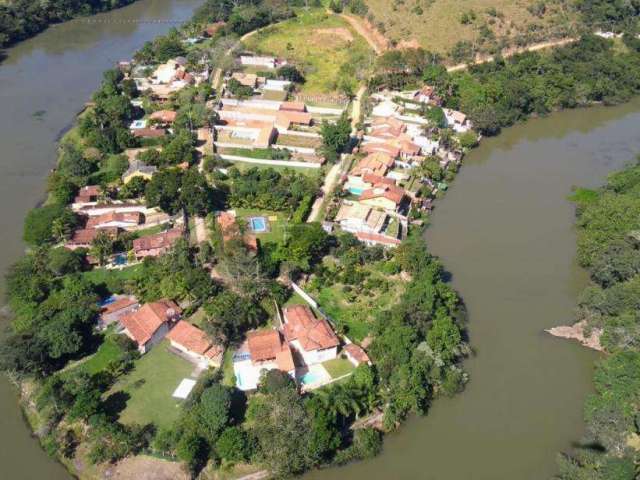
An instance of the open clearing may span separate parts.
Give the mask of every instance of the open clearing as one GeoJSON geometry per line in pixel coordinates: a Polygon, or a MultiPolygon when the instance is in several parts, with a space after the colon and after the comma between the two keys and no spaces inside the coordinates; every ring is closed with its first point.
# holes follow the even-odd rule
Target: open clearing
{"type": "Polygon", "coordinates": [[[565,0],[555,0],[547,1],[545,11],[536,11],[535,7],[542,2],[535,0],[415,0],[408,1],[390,0],[365,0],[374,19],[374,24],[379,27],[382,23],[384,33],[393,43],[402,45],[417,44],[428,50],[439,53],[446,53],[460,40],[475,42],[480,38],[480,30],[483,25],[487,26],[497,38],[512,38],[516,35],[526,33],[533,25],[556,32],[558,25],[565,25],[573,20],[573,13],[567,11],[565,0]],[[471,12],[475,13],[475,19],[471,19],[467,25],[460,22],[464,14],[471,12]]]}
{"type": "Polygon", "coordinates": [[[288,60],[303,70],[306,80],[305,84],[301,87],[301,94],[324,94],[338,91],[341,76],[353,75],[355,69],[357,73],[363,73],[371,65],[374,54],[364,39],[342,18],[336,15],[329,15],[323,10],[315,9],[307,12],[301,11],[296,18],[263,29],[243,42],[246,48],[259,54],[271,54],[288,60]]]}
{"type": "Polygon", "coordinates": [[[181,402],[172,397],[173,392],[183,378],[189,377],[194,368],[192,364],[168,351],[169,344],[166,340],[152,348],[150,352],[142,356],[135,364],[134,370],[118,381],[111,391],[111,395],[119,395],[123,392],[123,397],[130,396],[126,401],[126,408],[120,413],[120,420],[124,423],[134,423],[143,424],[152,423],[160,427],[169,425],[178,418],[181,402]]]}

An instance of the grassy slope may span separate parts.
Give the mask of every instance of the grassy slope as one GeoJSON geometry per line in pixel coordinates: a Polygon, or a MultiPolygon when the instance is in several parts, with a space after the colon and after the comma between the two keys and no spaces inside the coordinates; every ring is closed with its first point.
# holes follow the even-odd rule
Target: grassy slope
{"type": "MultiPolygon", "coordinates": [[[[547,10],[541,18],[533,15],[526,8],[539,2],[535,0],[408,0],[401,3],[396,0],[365,0],[375,18],[375,23],[383,22],[386,30],[385,34],[389,39],[397,41],[417,40],[422,47],[434,52],[445,53],[459,40],[475,41],[478,37],[478,29],[484,23],[489,22],[494,18],[485,12],[492,7],[504,15],[504,20],[495,17],[493,25],[488,25],[498,38],[506,36],[511,37],[525,31],[527,25],[535,24],[549,27],[564,18],[562,0],[548,2],[547,10]],[[461,15],[471,10],[476,13],[476,19],[472,24],[464,25],[460,22],[461,15]],[[420,4],[423,11],[422,16],[414,12],[415,5],[420,4]]],[[[570,13],[568,18],[573,18],[570,13]]]]}
{"type": "Polygon", "coordinates": [[[349,62],[353,55],[370,55],[371,51],[366,41],[355,32],[346,21],[335,15],[327,15],[324,10],[312,10],[308,12],[300,11],[297,17],[267,28],[245,40],[245,48],[264,54],[272,54],[289,60],[303,67],[307,81],[302,88],[302,93],[330,93],[335,91],[340,67],[349,62]],[[339,35],[319,32],[318,29],[334,29],[337,28],[346,29],[354,40],[350,42],[339,35]]]}

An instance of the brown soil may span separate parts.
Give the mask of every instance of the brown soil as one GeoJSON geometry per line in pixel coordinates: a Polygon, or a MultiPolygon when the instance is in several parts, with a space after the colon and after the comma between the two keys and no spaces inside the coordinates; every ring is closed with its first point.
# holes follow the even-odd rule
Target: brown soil
{"type": "Polygon", "coordinates": [[[587,327],[586,322],[582,321],[570,326],[561,326],[548,329],[545,331],[554,336],[561,338],[577,340],[584,346],[599,351],[605,351],[600,342],[600,337],[603,332],[599,329],[591,329],[589,336],[586,336],[585,328],[587,327]]]}
{"type": "Polygon", "coordinates": [[[189,476],[184,471],[179,463],[167,461],[147,456],[135,456],[137,457],[126,458],[114,466],[107,469],[103,474],[103,478],[127,480],[189,480],[189,476]]]}
{"type": "Polygon", "coordinates": [[[376,54],[381,54],[389,48],[389,41],[367,20],[344,14],[339,15],[346,20],[354,29],[359,34],[367,41],[376,54]]]}

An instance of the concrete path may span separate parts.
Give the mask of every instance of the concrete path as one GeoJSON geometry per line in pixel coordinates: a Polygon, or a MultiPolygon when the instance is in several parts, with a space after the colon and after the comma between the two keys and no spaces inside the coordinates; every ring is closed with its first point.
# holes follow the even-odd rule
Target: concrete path
{"type": "Polygon", "coordinates": [[[326,198],[330,195],[340,178],[342,169],[342,161],[341,161],[332,166],[325,178],[323,185],[321,189],[323,193],[322,197],[317,198],[312,207],[311,212],[306,222],[322,221],[323,219],[318,217],[321,212],[321,210],[326,198]]]}
{"type": "MultiPolygon", "coordinates": [[[[576,42],[578,38],[566,38],[558,40],[549,41],[533,44],[528,46],[505,51],[502,55],[503,58],[508,58],[517,54],[526,52],[537,51],[550,48],[562,46],[576,42]]],[[[447,67],[447,71],[450,73],[467,69],[470,66],[484,64],[495,60],[495,56],[489,56],[477,60],[471,63],[463,63],[447,67]]]]}

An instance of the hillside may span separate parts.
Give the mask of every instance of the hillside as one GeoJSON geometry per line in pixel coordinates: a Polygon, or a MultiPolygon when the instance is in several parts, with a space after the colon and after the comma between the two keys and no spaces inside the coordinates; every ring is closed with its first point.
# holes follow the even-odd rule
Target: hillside
{"type": "Polygon", "coordinates": [[[387,37],[392,45],[418,46],[442,54],[448,54],[456,50],[454,57],[468,56],[470,52],[495,53],[498,49],[530,43],[564,35],[577,18],[569,0],[396,0],[365,0],[368,7],[367,19],[387,37]]]}

